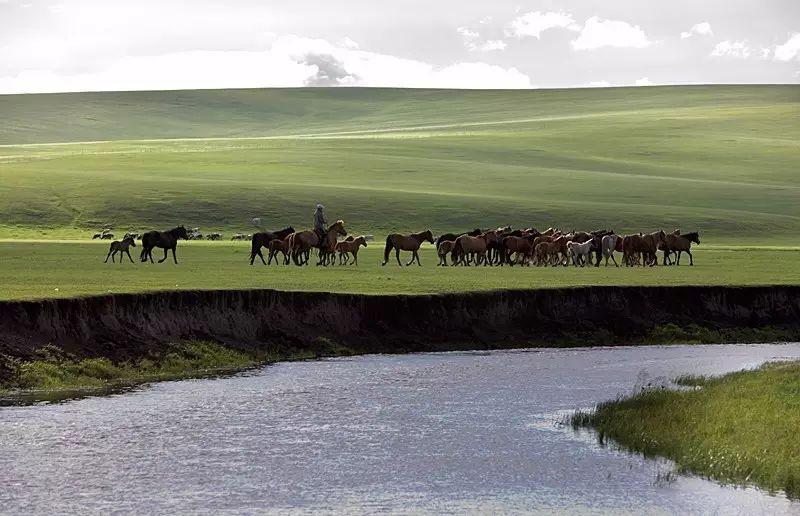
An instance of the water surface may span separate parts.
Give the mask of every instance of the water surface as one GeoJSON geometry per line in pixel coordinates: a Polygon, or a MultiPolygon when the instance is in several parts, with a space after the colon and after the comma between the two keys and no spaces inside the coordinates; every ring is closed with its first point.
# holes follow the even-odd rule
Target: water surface
{"type": "Polygon", "coordinates": [[[475,513],[548,513],[717,514],[800,514],[800,504],[753,489],[731,488],[694,477],[672,477],[670,464],[599,446],[590,432],[576,433],[560,424],[563,414],[683,374],[719,374],[775,359],[800,358],[800,344],[640,347],[370,356],[278,364],[240,376],[161,383],[117,395],[46,405],[0,408],[0,513],[97,514],[116,511],[139,514],[292,512],[475,513]]]}

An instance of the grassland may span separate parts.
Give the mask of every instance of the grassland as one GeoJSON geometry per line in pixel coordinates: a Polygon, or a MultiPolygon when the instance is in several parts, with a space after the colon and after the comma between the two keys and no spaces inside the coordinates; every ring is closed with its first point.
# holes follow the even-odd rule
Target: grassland
{"type": "Polygon", "coordinates": [[[680,469],[731,483],[753,483],[770,490],[782,490],[791,498],[800,498],[800,442],[797,438],[797,430],[800,426],[800,363],[768,364],[757,370],[739,372],[716,378],[700,377],[685,377],[678,379],[679,383],[700,389],[684,391],[647,391],[633,397],[601,404],[591,413],[578,413],[573,418],[573,425],[594,427],[598,432],[601,441],[610,438],[628,449],[650,456],[658,455],[673,459],[680,469]]]}
{"type": "Polygon", "coordinates": [[[314,203],[325,203],[329,217],[344,218],[352,232],[374,234],[430,228],[435,232],[495,225],[578,228],[610,227],[620,232],[667,228],[697,229],[712,243],[793,244],[800,228],[799,151],[800,86],[719,86],[530,91],[463,91],[351,89],[247,90],[0,96],[0,214],[0,238],[86,238],[101,227],[112,226],[120,232],[185,224],[209,231],[252,232],[251,217],[262,217],[266,228],[309,226],[314,203]]]}
{"type": "Polygon", "coordinates": [[[179,264],[175,265],[170,261],[160,264],[103,263],[108,244],[88,242],[12,242],[0,242],[0,254],[3,258],[0,274],[0,299],[29,299],[157,290],[263,288],[381,294],[419,294],[516,288],[548,288],[587,285],[727,285],[800,284],[800,262],[795,249],[713,248],[701,245],[695,253],[695,266],[640,268],[583,268],[435,267],[437,259],[432,248],[422,250],[422,267],[398,267],[394,261],[382,268],[382,244],[377,242],[360,251],[358,267],[337,266],[328,268],[309,267],[248,265],[249,242],[181,242],[178,249],[179,264]]]}
{"type": "Polygon", "coordinates": [[[593,284],[797,284],[799,279],[800,189],[800,86],[711,86],[522,91],[471,91],[354,89],[243,90],[106,93],[0,96],[0,300],[180,288],[271,288],[376,293],[421,293],[517,287],[550,287],[593,284]],[[702,239],[695,268],[640,270],[438,270],[431,250],[423,252],[423,269],[380,268],[377,249],[384,234],[431,228],[434,233],[508,224],[518,227],[611,228],[620,233],[678,228],[701,231],[702,239]],[[329,270],[247,267],[248,243],[180,244],[180,266],[103,265],[104,249],[92,243],[56,243],[59,239],[87,240],[102,227],[111,226],[118,233],[185,224],[209,232],[254,232],[250,219],[261,216],[264,228],[308,227],[314,204],[324,202],[329,219],[344,218],[350,233],[375,235],[376,243],[364,252],[359,268],[329,270]]]}

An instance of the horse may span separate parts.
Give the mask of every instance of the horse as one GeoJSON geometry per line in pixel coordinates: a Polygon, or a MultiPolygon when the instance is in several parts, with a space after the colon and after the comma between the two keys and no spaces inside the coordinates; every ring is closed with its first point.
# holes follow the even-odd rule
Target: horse
{"type": "Polygon", "coordinates": [[[130,262],[134,263],[130,254],[129,247],[136,247],[136,245],[133,237],[129,236],[120,241],[113,241],[110,245],[109,251],[104,262],[106,264],[110,256],[113,264],[115,261],[115,256],[119,251],[120,255],[120,264],[123,260],[122,252],[128,255],[130,262]]]}
{"type": "Polygon", "coordinates": [[[623,237],[623,264],[627,266],[633,266],[637,264],[644,266],[654,266],[657,262],[656,252],[665,241],[665,232],[663,230],[648,234],[636,234],[623,237]]]}
{"type": "Polygon", "coordinates": [[[460,236],[455,242],[451,255],[452,259],[451,267],[460,264],[465,266],[470,264],[470,257],[475,255],[476,265],[484,264],[489,265],[487,257],[488,242],[494,232],[488,232],[475,237],[467,235],[460,236]]]}
{"type": "Polygon", "coordinates": [[[267,265],[271,264],[273,259],[278,263],[277,254],[279,252],[283,253],[284,265],[289,265],[289,241],[288,236],[283,239],[275,238],[269,242],[269,251],[270,249],[267,265]]]}
{"type": "Polygon", "coordinates": [[[482,231],[476,228],[476,229],[470,231],[457,234],[453,233],[448,233],[441,235],[436,239],[435,244],[436,248],[438,249],[442,242],[449,241],[454,242],[458,237],[463,235],[476,236],[482,233],[482,231]]]}
{"type": "Polygon", "coordinates": [[[418,251],[421,245],[425,241],[434,244],[434,240],[430,229],[425,231],[408,235],[394,234],[387,235],[384,253],[384,260],[381,266],[385,266],[389,260],[389,254],[394,248],[398,265],[402,266],[400,259],[400,251],[412,251],[412,259],[405,265],[410,266],[416,260],[417,264],[421,267],[418,251]]]}
{"type": "MultiPolygon", "coordinates": [[[[289,236],[289,246],[292,259],[296,265],[306,265],[308,262],[308,254],[312,248],[317,247],[322,251],[334,249],[338,235],[347,236],[343,220],[337,220],[334,224],[330,225],[327,230],[323,241],[321,241],[317,232],[313,230],[309,230],[293,233],[289,236]],[[301,257],[304,258],[301,264],[301,257]]],[[[320,259],[317,265],[323,265],[324,254],[320,252],[320,259]]]]}
{"type": "Polygon", "coordinates": [[[531,235],[527,237],[519,236],[506,236],[501,242],[501,253],[500,264],[507,263],[512,266],[516,263],[524,264],[525,260],[532,255],[534,249],[533,242],[536,237],[531,235]],[[510,258],[516,253],[516,261],[510,258]]]}
{"type": "Polygon", "coordinates": [[[584,267],[587,263],[591,264],[590,255],[593,248],[593,240],[589,240],[583,243],[572,241],[567,242],[567,257],[572,259],[574,265],[584,267]]]}
{"type": "Polygon", "coordinates": [[[561,247],[559,242],[544,241],[535,245],[534,254],[535,261],[537,266],[557,265],[561,262],[560,257],[561,247]]]}
{"type": "Polygon", "coordinates": [[[451,240],[447,240],[439,243],[437,249],[437,253],[439,257],[439,262],[436,266],[447,266],[447,255],[452,252],[453,247],[455,242],[451,240]]]}
{"type": "Polygon", "coordinates": [[[172,251],[174,263],[177,264],[176,249],[178,239],[188,239],[188,234],[185,226],[180,226],[170,230],[161,232],[159,231],[150,231],[142,235],[142,251],[140,256],[141,262],[146,262],[148,257],[153,264],[152,252],[155,247],[164,249],[164,257],[157,262],[162,263],[168,258],[168,250],[172,251]]]}
{"type": "Polygon", "coordinates": [[[360,247],[367,247],[366,239],[363,235],[351,240],[337,243],[335,248],[339,255],[339,264],[350,265],[348,255],[352,255],[353,258],[352,263],[358,266],[357,258],[360,247]]]}
{"type": "Polygon", "coordinates": [[[614,256],[614,251],[617,249],[618,243],[621,243],[622,237],[621,236],[614,234],[602,236],[601,245],[601,249],[602,255],[605,259],[605,264],[606,268],[610,257],[616,267],[620,267],[614,256]]]}
{"type": "MultiPolygon", "coordinates": [[[[256,256],[260,257],[263,264],[268,265],[264,258],[260,248],[264,247],[268,247],[271,241],[275,239],[283,240],[289,235],[296,231],[291,226],[275,232],[263,232],[252,234],[251,246],[250,265],[253,265],[256,256]]],[[[241,238],[236,238],[241,236],[240,234],[236,234],[233,239],[243,239],[241,238]]]]}
{"type": "Polygon", "coordinates": [[[664,250],[664,265],[667,265],[667,261],[669,253],[677,252],[678,254],[676,263],[680,266],[680,258],[682,253],[685,252],[690,256],[690,266],[693,265],[693,257],[690,249],[692,243],[700,244],[699,232],[694,232],[683,234],[676,230],[674,233],[665,235],[664,250]]]}

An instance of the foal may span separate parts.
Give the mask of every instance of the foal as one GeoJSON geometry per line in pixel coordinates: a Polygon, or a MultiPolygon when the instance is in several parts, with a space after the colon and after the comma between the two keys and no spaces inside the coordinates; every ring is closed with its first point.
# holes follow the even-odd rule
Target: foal
{"type": "Polygon", "coordinates": [[[357,258],[360,247],[367,247],[366,239],[363,235],[348,241],[340,242],[336,244],[335,249],[339,254],[339,264],[342,265],[358,264],[357,258]],[[350,259],[348,255],[352,255],[352,262],[349,261],[350,259]]]}
{"type": "Polygon", "coordinates": [[[131,263],[134,263],[129,251],[129,247],[136,247],[136,246],[133,236],[129,236],[120,241],[113,241],[110,245],[109,251],[104,262],[106,264],[110,256],[112,263],[115,263],[115,256],[119,251],[120,255],[120,264],[123,260],[123,253],[127,254],[131,263]]]}

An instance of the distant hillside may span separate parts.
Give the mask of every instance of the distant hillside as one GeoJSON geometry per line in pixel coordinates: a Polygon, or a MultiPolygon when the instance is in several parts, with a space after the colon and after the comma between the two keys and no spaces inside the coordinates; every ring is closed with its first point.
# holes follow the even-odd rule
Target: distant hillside
{"type": "Polygon", "coordinates": [[[309,226],[313,205],[323,201],[331,217],[343,217],[354,231],[379,234],[431,227],[433,232],[496,225],[578,228],[610,227],[618,231],[693,228],[717,241],[795,242],[800,227],[800,86],[695,86],[568,90],[476,91],[349,89],[232,90],[0,96],[0,238],[82,236],[102,226],[131,229],[166,227],[180,223],[224,232],[248,231],[251,218],[262,217],[266,227],[309,226]],[[47,146],[46,142],[89,142],[100,140],[111,142],[47,146]]]}
{"type": "Polygon", "coordinates": [[[344,88],[216,90],[0,95],[0,144],[198,137],[231,137],[284,135],[492,121],[556,116],[560,117],[646,109],[768,105],[795,107],[800,100],[800,86],[686,86],[672,87],[493,91],[344,88]]]}

